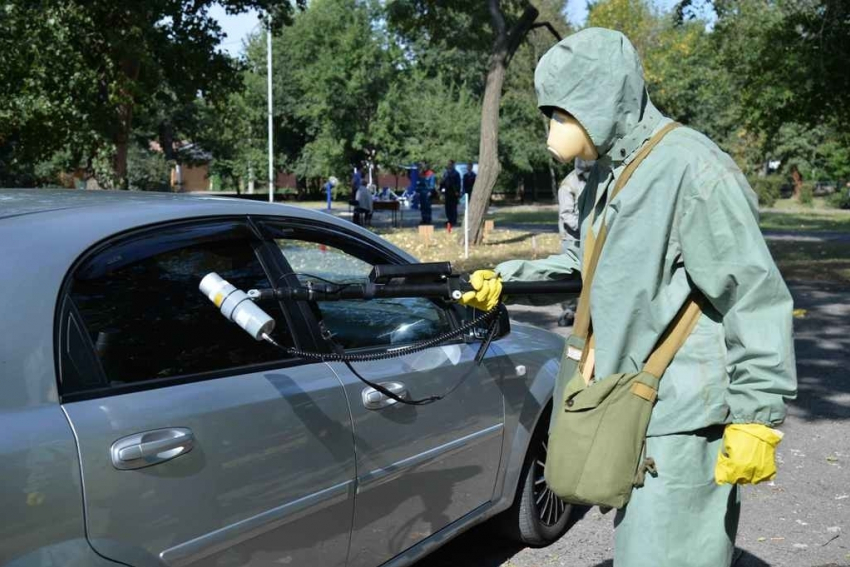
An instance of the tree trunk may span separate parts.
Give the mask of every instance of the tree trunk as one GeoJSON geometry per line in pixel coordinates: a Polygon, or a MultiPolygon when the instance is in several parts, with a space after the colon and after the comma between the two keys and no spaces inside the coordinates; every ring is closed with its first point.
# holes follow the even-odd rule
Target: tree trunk
{"type": "Polygon", "coordinates": [[[102,189],[96,177],[93,164],[94,160],[95,149],[91,149],[87,158],[85,170],[85,188],[91,190],[102,189]]]}
{"type": "MultiPolygon", "coordinates": [[[[119,189],[129,189],[127,162],[134,106],[135,102],[130,88],[126,86],[121,89],[123,101],[118,106],[117,111],[118,115],[117,126],[113,140],[115,147],[115,154],[113,158],[113,172],[119,189]]],[[[128,84],[132,83],[138,80],[140,69],[140,62],[136,59],[127,59],[122,62],[122,69],[128,84]]]]}
{"type": "Polygon", "coordinates": [[[129,188],[128,170],[127,166],[129,135],[129,129],[122,123],[120,127],[121,129],[114,141],[115,145],[115,153],[113,159],[113,171],[117,185],[117,188],[125,190],[129,188]]]}
{"type": "Polygon", "coordinates": [[[482,105],[479,156],[479,172],[473,187],[468,216],[470,240],[473,245],[482,244],[484,219],[489,203],[491,195],[501,169],[498,157],[499,112],[504,81],[510,59],[531,28],[538,14],[537,9],[529,5],[514,26],[508,32],[500,9],[499,0],[488,0],[494,36],[493,48],[488,63],[488,68],[482,105]]]}
{"type": "Polygon", "coordinates": [[[802,175],[796,167],[792,169],[791,175],[793,183],[793,198],[799,202],[801,199],[801,195],[803,183],[803,179],[802,175]]]}
{"type": "MultiPolygon", "coordinates": [[[[554,203],[558,203],[558,195],[559,183],[555,173],[554,161],[551,155],[547,151],[547,165],[552,199],[554,203]]],[[[537,45],[531,41],[531,51],[532,63],[535,68],[540,59],[537,45]]],[[[548,139],[549,129],[549,121],[543,113],[540,113],[540,117],[543,128],[543,133],[546,139],[548,139]]],[[[553,32],[558,39],[560,42],[560,37],[557,33],[553,32]]]]}

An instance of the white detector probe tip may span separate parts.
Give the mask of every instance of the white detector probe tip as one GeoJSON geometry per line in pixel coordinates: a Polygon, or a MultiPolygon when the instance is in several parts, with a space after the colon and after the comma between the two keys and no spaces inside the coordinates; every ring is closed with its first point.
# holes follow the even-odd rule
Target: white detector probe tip
{"type": "Polygon", "coordinates": [[[202,279],[199,286],[200,291],[210,299],[227,319],[235,323],[251,335],[257,341],[264,340],[264,335],[268,336],[274,329],[275,321],[251,300],[249,296],[243,291],[238,289],[215,273],[211,272],[202,279]]]}

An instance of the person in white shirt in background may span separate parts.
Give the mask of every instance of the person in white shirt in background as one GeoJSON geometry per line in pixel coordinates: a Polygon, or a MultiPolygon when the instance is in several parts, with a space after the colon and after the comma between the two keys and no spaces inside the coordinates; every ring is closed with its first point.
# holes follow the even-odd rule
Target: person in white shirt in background
{"type": "Polygon", "coordinates": [[[356,194],[355,199],[357,202],[357,206],[354,211],[354,223],[363,226],[371,225],[371,219],[373,211],[373,195],[371,189],[365,185],[361,185],[356,194]]]}
{"type": "MultiPolygon", "coordinates": [[[[589,174],[595,162],[576,158],[574,164],[574,169],[562,181],[558,190],[559,215],[558,220],[558,229],[563,252],[571,246],[579,240],[579,211],[578,202],[587,180],[589,174]]],[[[575,317],[577,299],[572,299],[562,304],[563,311],[558,321],[558,325],[564,327],[572,325],[575,317]]]]}

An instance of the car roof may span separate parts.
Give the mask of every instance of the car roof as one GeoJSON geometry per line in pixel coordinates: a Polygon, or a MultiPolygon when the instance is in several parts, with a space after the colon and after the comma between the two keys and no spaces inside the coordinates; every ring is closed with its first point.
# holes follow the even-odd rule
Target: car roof
{"type": "MultiPolygon", "coordinates": [[[[187,205],[203,203],[241,204],[265,206],[266,203],[249,200],[205,195],[109,190],[59,189],[0,189],[0,219],[29,214],[34,214],[76,208],[103,207],[125,207],[129,205],[139,205],[134,209],[144,216],[144,205],[153,206],[160,210],[171,207],[178,213],[185,213],[187,205]]],[[[284,205],[276,205],[288,208],[287,215],[311,217],[312,210],[284,205]]],[[[271,212],[266,208],[265,213],[271,212]]]]}
{"type": "MultiPolygon", "coordinates": [[[[335,226],[356,234],[364,240],[382,240],[377,235],[359,226],[321,210],[241,198],[232,198],[203,195],[107,190],[63,189],[0,189],[0,231],[6,239],[0,239],[0,256],[11,246],[16,247],[17,243],[10,242],[9,236],[26,235],[30,237],[39,232],[49,232],[54,240],[61,238],[65,254],[70,253],[72,247],[78,253],[105,237],[144,226],[177,220],[222,216],[256,215],[280,217],[335,226]]],[[[412,257],[386,241],[381,241],[382,245],[413,261],[412,257]]],[[[35,253],[36,242],[32,241],[31,247],[35,253]]],[[[0,264],[0,276],[4,270],[0,264]]],[[[48,254],[59,252],[51,250],[48,254]]]]}

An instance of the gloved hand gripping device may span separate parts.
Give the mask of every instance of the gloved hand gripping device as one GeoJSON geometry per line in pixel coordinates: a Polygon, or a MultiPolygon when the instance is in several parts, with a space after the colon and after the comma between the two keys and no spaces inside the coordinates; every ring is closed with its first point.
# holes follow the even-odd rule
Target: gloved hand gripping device
{"type": "MultiPolygon", "coordinates": [[[[470,336],[482,341],[474,361],[480,364],[492,340],[499,331],[499,325],[507,323],[507,311],[502,303],[452,330],[427,340],[387,352],[361,354],[345,353],[330,335],[323,337],[333,346],[333,353],[311,352],[281,345],[271,337],[276,321],[253,302],[264,299],[284,299],[314,301],[366,300],[385,298],[426,298],[458,301],[465,292],[474,290],[467,274],[453,274],[450,262],[439,262],[403,265],[375,265],[365,283],[337,283],[315,276],[298,286],[286,286],[267,289],[239,290],[214,272],[205,276],[200,283],[200,291],[210,299],[227,319],[237,324],[256,340],[263,340],[284,351],[291,356],[328,362],[343,362],[363,382],[393,400],[408,405],[424,405],[438,400],[457,388],[458,384],[445,394],[416,400],[407,400],[364,378],[351,366],[351,362],[363,362],[400,357],[434,347],[461,336],[470,336]],[[485,333],[475,332],[483,327],[487,328],[485,333]]],[[[577,277],[569,279],[531,282],[504,282],[502,294],[518,296],[544,294],[577,295],[581,292],[581,279],[577,277]]]]}

